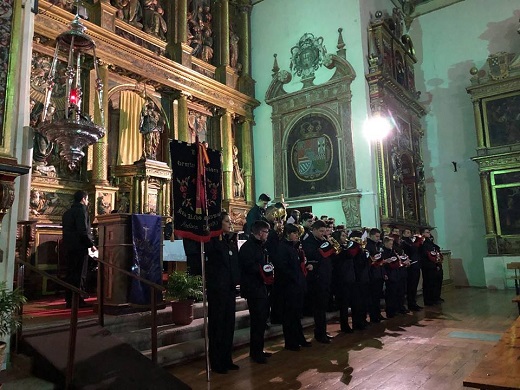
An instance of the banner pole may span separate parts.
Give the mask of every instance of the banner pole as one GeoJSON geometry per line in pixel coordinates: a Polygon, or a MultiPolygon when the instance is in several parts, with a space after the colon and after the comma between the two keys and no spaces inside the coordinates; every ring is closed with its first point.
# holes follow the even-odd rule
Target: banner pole
{"type": "Polygon", "coordinates": [[[207,301],[206,290],[205,264],[205,247],[204,242],[201,241],[201,266],[203,286],[203,308],[204,330],[205,351],[206,365],[206,372],[207,382],[210,382],[210,371],[209,352],[208,329],[207,301]]]}

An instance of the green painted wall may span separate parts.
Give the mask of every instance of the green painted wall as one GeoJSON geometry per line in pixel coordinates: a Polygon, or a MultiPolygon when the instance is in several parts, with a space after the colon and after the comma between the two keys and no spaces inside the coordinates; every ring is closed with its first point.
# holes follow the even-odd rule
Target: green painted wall
{"type": "Polygon", "coordinates": [[[419,17],[412,24],[410,32],[418,54],[417,79],[417,88],[422,91],[422,100],[429,111],[425,119],[426,136],[423,143],[425,162],[429,213],[431,224],[437,227],[435,233],[441,246],[452,250],[452,257],[462,259],[459,278],[473,286],[485,286],[483,262],[486,251],[484,239],[485,232],[478,167],[470,158],[476,155],[476,136],[471,99],[464,89],[470,85],[469,69],[473,66],[481,69],[488,55],[499,51],[520,52],[520,36],[517,32],[520,13],[518,0],[467,0],[419,17]],[[452,161],[457,162],[458,171],[454,173],[452,161]]]}
{"type": "MultiPolygon", "coordinates": [[[[369,112],[368,93],[364,76],[366,72],[366,26],[370,17],[369,12],[391,6],[390,0],[329,0],[325,1],[311,0],[265,0],[252,8],[252,73],[256,83],[256,96],[263,104],[255,110],[254,145],[256,194],[266,192],[277,197],[281,194],[274,194],[273,171],[273,154],[271,116],[271,107],[265,103],[265,93],[272,79],[273,56],[276,52],[280,69],[289,71],[291,51],[305,32],[312,33],[317,37],[322,36],[328,52],[335,54],[338,37],[338,28],[343,28],[343,36],[346,46],[348,60],[356,72],[356,77],[352,84],[352,126],[357,172],[356,176],[357,188],[362,192],[362,224],[366,226],[374,226],[376,221],[374,206],[374,180],[370,146],[362,134],[362,126],[369,112]]],[[[335,217],[338,224],[345,221],[340,201],[312,202],[314,212],[319,215],[324,214],[335,217]]],[[[333,73],[323,67],[316,74],[315,85],[328,80],[333,73]]],[[[288,92],[298,90],[302,87],[298,77],[293,77],[292,82],[285,87],[288,92]]]]}

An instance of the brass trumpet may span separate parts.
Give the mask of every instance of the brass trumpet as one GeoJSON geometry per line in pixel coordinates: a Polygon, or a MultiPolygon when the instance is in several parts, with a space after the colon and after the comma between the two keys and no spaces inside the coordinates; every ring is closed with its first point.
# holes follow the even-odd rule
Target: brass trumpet
{"type": "Polygon", "coordinates": [[[336,255],[340,253],[343,249],[341,244],[335,239],[331,236],[330,235],[327,239],[334,249],[336,255]]]}

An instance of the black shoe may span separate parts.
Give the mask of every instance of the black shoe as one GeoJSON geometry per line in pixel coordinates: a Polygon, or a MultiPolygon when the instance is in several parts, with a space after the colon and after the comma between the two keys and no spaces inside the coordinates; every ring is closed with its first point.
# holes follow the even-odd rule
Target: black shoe
{"type": "Polygon", "coordinates": [[[258,357],[255,357],[251,356],[250,359],[259,364],[266,364],[267,362],[267,361],[266,357],[262,356],[258,357]]]}
{"type": "Polygon", "coordinates": [[[272,356],[272,353],[268,352],[265,352],[264,350],[263,355],[266,359],[267,358],[272,356]]]}
{"type": "Polygon", "coordinates": [[[442,302],[446,302],[445,301],[443,298],[439,298],[438,301],[442,302]]]}
{"type": "Polygon", "coordinates": [[[381,319],[377,318],[373,319],[372,320],[371,318],[370,323],[374,324],[382,322],[381,321],[381,319]]]}
{"type": "Polygon", "coordinates": [[[285,346],[284,348],[287,350],[292,351],[301,351],[300,346],[285,346]]]}
{"type": "Polygon", "coordinates": [[[400,309],[399,312],[399,313],[403,314],[407,314],[410,313],[410,310],[409,310],[405,308],[404,309],[400,309]]]}
{"type": "Polygon", "coordinates": [[[84,301],[80,301],[79,304],[79,308],[85,308],[90,307],[92,306],[88,303],[84,301]]]}
{"type": "Polygon", "coordinates": [[[71,303],[70,302],[66,302],[65,308],[68,309],[72,308],[71,307],[71,303]]]}
{"type": "Polygon", "coordinates": [[[239,370],[240,367],[237,365],[233,363],[230,363],[227,368],[229,369],[227,370],[239,370]]]}
{"type": "Polygon", "coordinates": [[[326,337],[315,338],[316,341],[323,344],[329,344],[331,343],[330,339],[325,336],[326,337]]]}
{"type": "Polygon", "coordinates": [[[215,373],[223,374],[227,374],[228,372],[228,370],[227,369],[213,368],[210,370],[215,373]]]}
{"type": "Polygon", "coordinates": [[[383,321],[387,319],[387,318],[381,315],[379,315],[379,320],[383,321]]]}
{"type": "Polygon", "coordinates": [[[311,347],[312,345],[312,343],[308,341],[304,341],[300,344],[302,348],[303,347],[311,347]]]}
{"type": "Polygon", "coordinates": [[[417,305],[414,306],[409,306],[411,311],[416,312],[423,310],[421,309],[423,308],[417,305]]]}
{"type": "Polygon", "coordinates": [[[353,333],[353,329],[349,326],[348,325],[344,327],[341,327],[341,332],[346,333],[353,333]]]}
{"type": "Polygon", "coordinates": [[[326,333],[326,337],[329,339],[333,339],[335,337],[333,336],[328,333],[326,333]]]}
{"type": "Polygon", "coordinates": [[[391,313],[387,313],[387,318],[394,318],[395,316],[395,314],[391,313]]]}

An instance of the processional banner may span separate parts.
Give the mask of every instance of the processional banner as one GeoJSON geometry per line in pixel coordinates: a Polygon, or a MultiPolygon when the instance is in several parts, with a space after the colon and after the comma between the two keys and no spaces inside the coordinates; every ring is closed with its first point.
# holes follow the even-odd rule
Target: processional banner
{"type": "Polygon", "coordinates": [[[220,214],[222,210],[222,179],[221,156],[220,152],[206,148],[204,144],[198,142],[191,144],[174,140],[170,144],[173,177],[172,182],[174,221],[174,235],[200,242],[207,242],[212,237],[218,236],[222,233],[220,214]]]}
{"type": "MultiPolygon", "coordinates": [[[[160,256],[161,256],[162,244],[161,216],[155,215],[132,214],[131,218],[132,228],[133,258],[133,263],[131,269],[133,273],[156,284],[162,285],[162,272],[160,256]]],[[[129,303],[145,305],[151,303],[151,287],[148,285],[136,279],[132,279],[129,297],[129,303]]],[[[160,301],[162,295],[160,291],[157,291],[158,301],[160,301]]]]}

